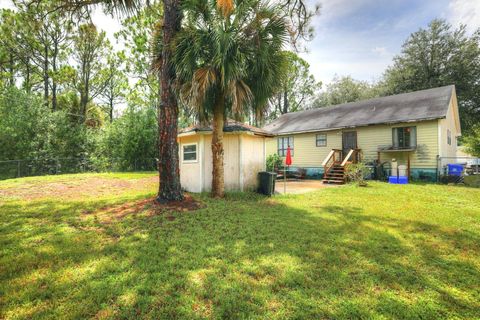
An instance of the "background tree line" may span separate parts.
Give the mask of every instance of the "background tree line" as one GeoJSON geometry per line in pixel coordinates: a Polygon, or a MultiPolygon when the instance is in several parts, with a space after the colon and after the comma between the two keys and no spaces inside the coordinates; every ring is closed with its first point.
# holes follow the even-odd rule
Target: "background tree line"
{"type": "MultiPolygon", "coordinates": [[[[114,35],[122,45],[122,50],[116,50],[103,31],[98,29],[91,21],[88,11],[74,12],[56,9],[63,1],[49,0],[30,5],[28,1],[14,1],[15,8],[0,10],[0,130],[0,160],[27,159],[46,159],[72,157],[82,157],[105,163],[112,157],[127,159],[153,158],[158,157],[158,142],[156,121],[159,98],[159,84],[158,75],[152,71],[152,55],[155,49],[154,36],[163,15],[162,3],[155,2],[122,20],[122,28],[114,35]]],[[[308,63],[292,52],[282,52],[285,63],[280,66],[288,76],[280,79],[280,89],[274,97],[263,102],[268,108],[261,108],[261,115],[254,111],[229,116],[258,125],[281,114],[307,108],[320,86],[310,72],[308,63]]],[[[180,100],[179,126],[183,127],[202,120],[201,113],[180,100]]]]}
{"type": "MultiPolygon", "coordinates": [[[[85,157],[103,163],[114,157],[125,159],[125,167],[134,159],[158,157],[158,139],[156,122],[159,99],[159,86],[158,75],[152,71],[152,40],[163,15],[162,4],[157,2],[122,20],[122,29],[114,36],[124,44],[122,51],[116,50],[103,31],[97,29],[88,16],[54,9],[59,1],[40,1],[37,6],[29,6],[21,1],[16,1],[14,10],[2,9],[0,17],[0,146],[0,160],[70,157],[85,157]]],[[[337,76],[326,87],[316,81],[307,62],[291,51],[284,51],[282,77],[259,115],[258,111],[228,116],[259,126],[285,113],[451,84],[456,84],[465,142],[476,141],[480,118],[480,99],[479,90],[480,66],[479,31],[469,36],[464,27],[454,28],[443,20],[435,20],[426,28],[413,33],[405,42],[401,52],[377,82],[358,81],[348,76],[337,76]]],[[[186,126],[201,120],[201,113],[180,100],[179,113],[179,126],[186,126]]]]}

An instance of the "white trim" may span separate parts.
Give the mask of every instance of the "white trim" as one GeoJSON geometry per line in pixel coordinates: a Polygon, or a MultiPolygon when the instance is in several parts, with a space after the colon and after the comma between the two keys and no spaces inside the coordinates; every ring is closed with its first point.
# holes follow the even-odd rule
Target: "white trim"
{"type": "Polygon", "coordinates": [[[266,138],[264,135],[263,140],[263,163],[262,170],[265,171],[266,171],[266,138]]]}
{"type": "Polygon", "coordinates": [[[437,136],[438,142],[437,140],[438,148],[438,153],[440,157],[443,156],[442,149],[442,119],[439,119],[437,124],[438,132],[438,138],[437,136]]]}
{"type": "Polygon", "coordinates": [[[198,154],[200,165],[199,176],[200,174],[200,186],[201,192],[203,192],[205,188],[204,173],[205,168],[204,167],[204,135],[200,135],[200,140],[198,154]]]}
{"type": "Polygon", "coordinates": [[[198,163],[199,161],[199,154],[198,143],[194,142],[196,143],[182,143],[181,146],[181,155],[182,163],[187,163],[185,164],[192,163],[198,163]],[[192,146],[190,145],[195,145],[196,147],[196,153],[195,151],[196,159],[194,160],[184,160],[184,147],[188,146],[192,146]]]}
{"type": "MultiPolygon", "coordinates": [[[[249,131],[243,131],[239,130],[241,131],[234,131],[224,132],[224,135],[233,135],[244,134],[254,136],[258,136],[273,137],[276,135],[272,134],[265,134],[257,133],[249,131]]],[[[211,135],[213,131],[191,131],[189,132],[180,133],[176,136],[179,137],[183,137],[197,135],[211,135]]]]}

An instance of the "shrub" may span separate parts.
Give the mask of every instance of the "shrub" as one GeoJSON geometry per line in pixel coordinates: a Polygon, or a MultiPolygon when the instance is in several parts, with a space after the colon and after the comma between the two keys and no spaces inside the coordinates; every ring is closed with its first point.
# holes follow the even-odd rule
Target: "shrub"
{"type": "Polygon", "coordinates": [[[356,182],[360,186],[366,186],[367,184],[365,181],[365,177],[369,172],[369,170],[367,166],[363,163],[359,163],[355,164],[352,164],[348,165],[345,172],[347,177],[350,182],[356,182]]]}
{"type": "Polygon", "coordinates": [[[275,169],[277,169],[282,165],[282,161],[278,154],[271,154],[273,155],[269,155],[266,160],[266,167],[267,171],[275,171],[275,169]]]}

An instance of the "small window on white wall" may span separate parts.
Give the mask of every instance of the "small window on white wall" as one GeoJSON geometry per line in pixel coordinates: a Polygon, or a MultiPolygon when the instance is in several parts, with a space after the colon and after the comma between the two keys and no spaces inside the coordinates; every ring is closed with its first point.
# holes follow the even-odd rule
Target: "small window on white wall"
{"type": "Polygon", "coordinates": [[[327,135],[325,134],[317,134],[316,137],[316,146],[319,147],[326,147],[327,145],[327,135]]]}
{"type": "Polygon", "coordinates": [[[184,144],[182,147],[183,158],[183,162],[196,162],[197,160],[197,144],[184,144]]]}
{"type": "Polygon", "coordinates": [[[447,129],[447,143],[448,145],[452,145],[452,142],[451,131],[447,129]]]}

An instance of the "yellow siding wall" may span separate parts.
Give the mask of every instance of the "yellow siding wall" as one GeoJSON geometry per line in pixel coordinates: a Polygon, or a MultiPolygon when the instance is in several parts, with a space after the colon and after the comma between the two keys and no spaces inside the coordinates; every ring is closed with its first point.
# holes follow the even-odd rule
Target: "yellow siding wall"
{"type": "Polygon", "coordinates": [[[457,157],[457,138],[460,134],[456,127],[455,122],[455,114],[456,108],[454,98],[453,96],[449,107],[446,118],[438,120],[439,122],[439,131],[438,135],[440,140],[440,148],[439,155],[443,157],[457,157]],[[450,130],[452,139],[451,146],[447,142],[447,131],[450,130]]]}
{"type": "MultiPolygon", "coordinates": [[[[320,134],[327,134],[327,147],[316,147],[316,133],[297,134],[293,135],[294,139],[293,146],[294,150],[292,160],[293,162],[292,166],[307,167],[319,167],[332,148],[341,148],[342,142],[342,138],[341,131],[337,130],[336,131],[322,132],[320,134]]],[[[273,154],[277,152],[277,138],[275,137],[267,140],[267,155],[273,154]]]]}
{"type": "MultiPolygon", "coordinates": [[[[377,151],[379,147],[392,146],[392,127],[417,126],[417,151],[411,155],[411,167],[424,168],[436,168],[437,164],[436,156],[438,155],[438,129],[437,120],[414,123],[410,123],[391,125],[381,125],[361,127],[353,129],[346,129],[343,131],[357,131],[357,138],[358,148],[362,149],[364,160],[369,161],[377,159],[377,151]]],[[[338,149],[342,149],[342,130],[336,130],[321,133],[327,133],[327,147],[316,147],[316,133],[294,134],[294,149],[293,166],[306,167],[319,167],[332,148],[338,149]]],[[[399,153],[382,153],[381,158],[384,162],[396,158],[401,165],[406,162],[406,157],[399,153]]],[[[272,138],[267,140],[267,156],[277,152],[277,138],[272,138]]]]}

